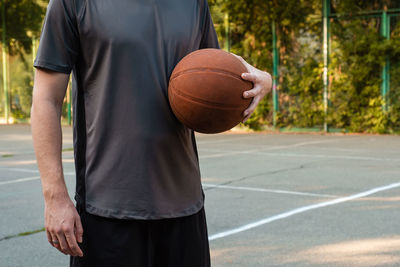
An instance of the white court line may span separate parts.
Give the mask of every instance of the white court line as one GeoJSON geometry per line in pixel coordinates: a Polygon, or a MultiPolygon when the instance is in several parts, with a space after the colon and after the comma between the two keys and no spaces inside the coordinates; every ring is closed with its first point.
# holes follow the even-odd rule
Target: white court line
{"type": "Polygon", "coordinates": [[[40,178],[40,176],[36,176],[32,177],[23,178],[12,180],[1,182],[0,181],[0,186],[3,185],[15,183],[26,182],[26,181],[39,180],[40,178]]]}
{"type": "Polygon", "coordinates": [[[339,196],[333,195],[323,194],[319,194],[303,192],[292,191],[282,190],[269,189],[259,188],[249,187],[233,186],[221,185],[213,184],[203,183],[203,186],[213,188],[231,189],[234,190],[244,190],[253,191],[264,192],[273,193],[284,194],[299,195],[308,196],[319,197],[323,197],[334,198],[339,196]]]}
{"type": "MultiPolygon", "coordinates": [[[[30,177],[22,178],[11,180],[0,182],[0,186],[9,184],[25,182],[30,181],[36,180],[40,180],[40,176],[33,176],[35,177],[30,177]]],[[[73,172],[68,172],[64,173],[64,176],[73,176],[76,174],[73,172]]]]}
{"type": "Polygon", "coordinates": [[[306,142],[302,142],[294,144],[289,145],[277,146],[272,146],[274,147],[269,146],[266,148],[261,148],[244,151],[236,151],[224,152],[219,154],[215,154],[206,156],[201,156],[200,154],[200,159],[214,158],[241,154],[249,154],[257,152],[267,151],[272,150],[276,150],[289,148],[293,148],[301,146],[316,144],[325,143],[329,143],[341,140],[342,139],[334,139],[330,140],[312,141],[306,142]]]}
{"type": "Polygon", "coordinates": [[[384,186],[375,188],[356,194],[316,204],[306,206],[302,207],[286,212],[251,223],[244,225],[240,227],[229,230],[216,234],[209,236],[210,241],[225,237],[232,235],[258,227],[272,222],[278,220],[282,219],[298,214],[311,210],[329,206],[334,205],[353,200],[374,194],[383,191],[395,188],[400,187],[400,182],[384,186]]]}
{"type": "Polygon", "coordinates": [[[221,138],[220,140],[206,141],[200,141],[200,140],[196,138],[196,144],[201,145],[206,144],[223,143],[227,142],[236,141],[244,139],[249,139],[249,136],[240,136],[242,137],[230,138],[221,138]]]}
{"type": "Polygon", "coordinates": [[[37,170],[26,169],[18,168],[0,168],[0,172],[1,170],[14,171],[22,172],[33,173],[39,173],[39,171],[37,170]]]}
{"type": "Polygon", "coordinates": [[[319,158],[340,159],[357,160],[388,161],[400,161],[400,158],[382,158],[372,157],[354,156],[336,155],[338,156],[333,155],[313,154],[306,154],[286,153],[274,153],[258,151],[257,152],[253,152],[262,155],[274,156],[285,157],[296,157],[319,158]]]}
{"type": "MultiPolygon", "coordinates": [[[[1,170],[12,171],[18,172],[35,173],[39,173],[39,171],[37,170],[28,169],[20,168],[1,168],[0,166],[0,172],[1,170]]],[[[64,174],[70,175],[75,173],[73,172],[66,172],[64,174]]]]}

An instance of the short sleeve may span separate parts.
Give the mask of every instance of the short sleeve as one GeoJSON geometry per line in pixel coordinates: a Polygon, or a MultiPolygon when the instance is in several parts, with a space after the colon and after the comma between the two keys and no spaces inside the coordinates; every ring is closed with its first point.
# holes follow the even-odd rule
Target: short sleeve
{"type": "Polygon", "coordinates": [[[34,67],[47,69],[68,74],[70,73],[74,66],[76,60],[79,54],[79,35],[76,16],[76,10],[72,0],[50,0],[45,17],[36,58],[34,62],[34,67]]]}
{"type": "Polygon", "coordinates": [[[203,11],[203,24],[202,37],[200,45],[200,49],[207,48],[220,48],[218,41],[218,39],[214,26],[211,16],[207,0],[201,0],[204,1],[202,9],[203,11]]]}

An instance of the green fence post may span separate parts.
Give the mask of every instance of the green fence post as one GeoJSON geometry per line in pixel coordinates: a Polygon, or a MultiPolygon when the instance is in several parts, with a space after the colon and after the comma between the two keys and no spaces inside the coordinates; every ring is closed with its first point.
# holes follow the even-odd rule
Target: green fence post
{"type": "Polygon", "coordinates": [[[71,105],[72,99],[72,90],[71,77],[68,84],[67,106],[68,116],[68,125],[72,125],[72,103],[71,105]]]}
{"type": "Polygon", "coordinates": [[[3,27],[2,36],[2,57],[3,65],[2,63],[3,73],[3,83],[4,103],[5,121],[7,125],[9,122],[9,106],[8,83],[7,62],[8,64],[7,53],[6,32],[6,21],[5,14],[6,16],[5,2],[6,1],[2,0],[2,29],[3,27]]]}
{"type": "MultiPolygon", "coordinates": [[[[383,104],[382,107],[383,111],[387,111],[388,109],[388,95],[390,88],[390,81],[389,60],[386,56],[386,61],[384,67],[383,65],[382,71],[381,78],[382,76],[381,91],[381,95],[383,100],[383,104]]],[[[390,38],[390,16],[387,15],[387,11],[385,9],[382,13],[381,20],[381,35],[387,39],[388,41],[390,38]]]]}
{"type": "Polygon", "coordinates": [[[225,42],[224,47],[226,50],[226,51],[230,52],[230,31],[229,14],[227,13],[225,13],[224,20],[225,36],[225,42]]]}
{"type": "Polygon", "coordinates": [[[324,63],[323,72],[323,95],[324,117],[324,131],[328,133],[328,125],[327,121],[328,109],[328,91],[329,81],[328,77],[329,57],[329,43],[330,25],[329,21],[330,7],[330,0],[323,0],[323,59],[324,63]]]}
{"type": "Polygon", "coordinates": [[[34,36],[32,36],[32,62],[33,64],[36,57],[36,37],[34,36]]]}
{"type": "Polygon", "coordinates": [[[273,60],[273,84],[272,88],[273,106],[273,126],[275,129],[277,122],[277,113],[279,109],[278,100],[278,94],[277,90],[278,82],[279,71],[278,73],[279,60],[277,46],[276,25],[274,20],[272,23],[272,34],[273,60]]]}

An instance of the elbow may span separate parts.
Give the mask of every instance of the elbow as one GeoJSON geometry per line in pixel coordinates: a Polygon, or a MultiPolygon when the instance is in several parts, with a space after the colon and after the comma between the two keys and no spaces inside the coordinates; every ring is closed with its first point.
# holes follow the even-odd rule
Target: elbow
{"type": "Polygon", "coordinates": [[[61,116],[63,100],[60,101],[56,99],[52,98],[46,98],[34,97],[32,98],[31,113],[31,123],[33,123],[38,120],[40,120],[39,117],[43,118],[43,116],[45,117],[55,115],[60,118],[61,116]]]}

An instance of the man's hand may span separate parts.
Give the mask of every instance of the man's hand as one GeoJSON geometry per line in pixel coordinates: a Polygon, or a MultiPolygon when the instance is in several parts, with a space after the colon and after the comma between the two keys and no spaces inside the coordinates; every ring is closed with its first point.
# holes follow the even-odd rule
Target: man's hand
{"type": "Polygon", "coordinates": [[[243,114],[244,116],[243,123],[249,118],[254,111],[260,101],[267,93],[271,91],[272,85],[272,79],[270,74],[266,72],[260,70],[252,66],[246,62],[243,58],[232,53],[235,56],[244,64],[248,71],[248,73],[244,73],[240,76],[244,79],[253,83],[253,88],[250,90],[244,92],[243,95],[244,98],[253,98],[253,99],[249,107],[245,110],[243,114]]]}
{"type": "Polygon", "coordinates": [[[70,198],[67,196],[61,199],[54,199],[45,203],[45,227],[47,236],[49,243],[63,253],[73,256],[83,256],[83,252],[77,244],[82,242],[83,230],[80,217],[70,198]]]}

